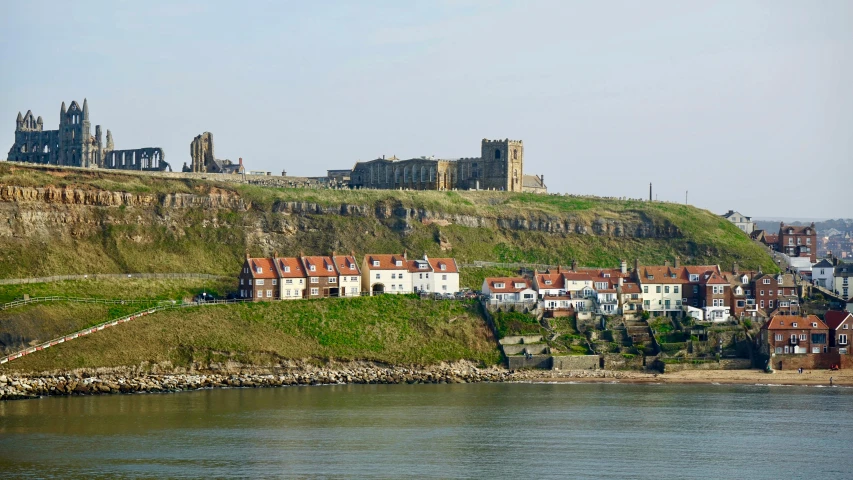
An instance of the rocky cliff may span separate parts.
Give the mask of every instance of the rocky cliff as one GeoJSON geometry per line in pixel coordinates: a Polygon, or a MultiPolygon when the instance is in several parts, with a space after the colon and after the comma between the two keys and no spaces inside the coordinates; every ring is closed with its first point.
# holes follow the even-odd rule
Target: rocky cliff
{"type": "Polygon", "coordinates": [[[195,181],[181,182],[100,173],[79,175],[70,180],[62,170],[33,173],[34,179],[27,176],[25,167],[0,172],[0,277],[15,277],[75,273],[152,271],[234,273],[248,250],[252,255],[314,253],[335,251],[386,252],[407,250],[413,254],[452,255],[463,261],[483,260],[567,263],[574,259],[586,265],[616,265],[621,258],[657,263],[678,254],[686,261],[773,267],[768,257],[736,229],[712,213],[680,205],[481,192],[352,192],[284,190],[195,181]]]}

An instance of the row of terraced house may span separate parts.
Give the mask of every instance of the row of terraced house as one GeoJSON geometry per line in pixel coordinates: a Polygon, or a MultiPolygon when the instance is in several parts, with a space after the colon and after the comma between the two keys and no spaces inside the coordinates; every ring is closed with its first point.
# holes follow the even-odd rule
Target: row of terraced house
{"type": "Polygon", "coordinates": [[[486,278],[481,289],[491,303],[538,303],[550,315],[590,314],[631,316],[646,311],[655,316],[687,316],[704,321],[723,321],[733,317],[769,318],[777,314],[798,314],[801,292],[793,274],[767,274],[760,271],[741,271],[735,263],[730,271],[723,271],[718,265],[682,266],[678,258],[671,264],[648,266],[635,261],[634,268],[629,269],[626,261],[621,262],[620,268],[602,269],[578,268],[575,264],[568,271],[561,268],[534,273],[531,277],[486,278]]]}
{"type": "Polygon", "coordinates": [[[247,255],[238,277],[240,298],[257,301],[286,300],[307,298],[348,297],[383,294],[429,293],[454,294],[459,291],[459,271],[456,261],[451,258],[428,258],[409,259],[407,254],[369,254],[364,256],[359,265],[354,254],[340,255],[335,253],[327,256],[317,256],[279,257],[276,253],[271,257],[254,258],[247,255]]]}

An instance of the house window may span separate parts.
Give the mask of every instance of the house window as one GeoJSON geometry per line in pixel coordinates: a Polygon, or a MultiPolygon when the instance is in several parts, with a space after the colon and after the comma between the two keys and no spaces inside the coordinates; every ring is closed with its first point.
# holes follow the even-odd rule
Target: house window
{"type": "Polygon", "coordinates": [[[764,302],[765,304],[764,300],[760,300],[760,307],[763,308],[764,308],[764,302]]]}
{"type": "Polygon", "coordinates": [[[391,274],[391,279],[396,279],[396,274],[394,273],[391,274]]]}
{"type": "Polygon", "coordinates": [[[676,294],[680,293],[679,292],[679,286],[674,286],[673,288],[673,292],[676,294]]]}
{"type": "Polygon", "coordinates": [[[258,298],[262,298],[263,294],[263,291],[262,290],[258,290],[257,292],[257,296],[258,298]]]}
{"type": "Polygon", "coordinates": [[[290,295],[291,297],[291,291],[292,290],[289,289],[285,290],[285,296],[289,297],[290,295]]]}
{"type": "Polygon", "coordinates": [[[356,266],[355,268],[355,264],[350,264],[349,266],[350,270],[355,270],[356,266]]]}
{"type": "Polygon", "coordinates": [[[285,266],[284,268],[284,272],[290,272],[290,268],[289,266],[285,266]]]}
{"type": "Polygon", "coordinates": [[[398,260],[395,263],[395,265],[399,267],[400,266],[402,266],[402,261],[398,260]]]}
{"type": "Polygon", "coordinates": [[[693,293],[694,295],[698,294],[699,289],[698,285],[694,285],[693,288],[693,293]]]}
{"type": "Polygon", "coordinates": [[[769,300],[768,305],[769,308],[773,308],[774,304],[774,301],[773,300],[769,300]]]}
{"type": "Polygon", "coordinates": [[[668,294],[669,292],[670,294],[670,288],[669,286],[665,286],[664,289],[664,293],[668,294]]]}
{"type": "Polygon", "coordinates": [[[256,281],[256,285],[261,286],[265,285],[264,284],[264,280],[262,279],[257,279],[256,281]]]}
{"type": "Polygon", "coordinates": [[[353,294],[354,295],[359,293],[358,291],[358,287],[351,287],[351,294],[353,294]]]}
{"type": "Polygon", "coordinates": [[[272,285],[275,286],[277,285],[277,279],[272,279],[272,285]]]}
{"type": "Polygon", "coordinates": [[[792,325],[793,328],[797,328],[798,327],[798,323],[797,322],[793,322],[792,325]]]}
{"type": "Polygon", "coordinates": [[[309,270],[313,272],[314,271],[316,271],[316,269],[315,265],[310,265],[309,268],[309,270]]]}
{"type": "Polygon", "coordinates": [[[263,272],[263,271],[262,267],[257,267],[256,269],[256,273],[258,274],[262,274],[263,272]]]}
{"type": "Polygon", "coordinates": [[[337,283],[337,278],[335,277],[330,277],[329,276],[328,283],[337,283]]]}
{"type": "MultiPolygon", "coordinates": [[[[643,286],[643,293],[649,294],[647,293],[649,293],[648,288],[648,286],[643,286]]],[[[574,285],[574,282],[573,283],[574,285]]]]}
{"type": "Polygon", "coordinates": [[[319,283],[319,277],[310,277],[310,283],[319,283]]]}
{"type": "Polygon", "coordinates": [[[763,296],[765,291],[763,290],[761,290],[760,293],[761,296],[763,296]]]}
{"type": "Polygon", "coordinates": [[[781,341],[783,340],[783,336],[784,335],[776,333],[778,334],[775,334],[775,341],[781,341]]]}
{"type": "Polygon", "coordinates": [[[763,279],[763,284],[770,284],[770,279],[763,279]]]}
{"type": "Polygon", "coordinates": [[[285,282],[285,284],[289,285],[293,283],[293,280],[291,279],[286,279],[285,282]]]}
{"type": "Polygon", "coordinates": [[[806,334],[800,334],[799,338],[801,341],[805,341],[807,337],[806,334]]]}
{"type": "Polygon", "coordinates": [[[841,345],[847,345],[847,334],[839,334],[838,337],[838,344],[841,345]]]}
{"type": "Polygon", "coordinates": [[[442,280],[446,280],[445,281],[447,280],[447,275],[442,275],[442,280]]]}
{"type": "Polygon", "coordinates": [[[659,286],[656,286],[656,293],[661,293],[661,286],[657,285],[659,286]]]}
{"type": "Polygon", "coordinates": [[[784,353],[786,354],[790,353],[790,349],[788,345],[785,345],[784,348],[784,353]]]}
{"type": "Polygon", "coordinates": [[[248,285],[252,285],[252,279],[248,279],[248,285]]]}
{"type": "Polygon", "coordinates": [[[373,266],[375,267],[379,267],[380,263],[380,262],[375,260],[374,262],[373,260],[373,266]]]}
{"type": "Polygon", "coordinates": [[[775,353],[780,354],[782,353],[782,347],[776,347],[775,349],[775,353]]]}
{"type": "Polygon", "coordinates": [[[398,290],[402,290],[401,291],[403,290],[403,285],[398,285],[398,290]]]}
{"type": "Polygon", "coordinates": [[[240,285],[242,286],[244,283],[244,279],[242,278],[240,278],[240,285]]]}
{"type": "Polygon", "coordinates": [[[380,275],[378,272],[375,276],[376,279],[380,279],[380,275]]]}
{"type": "Polygon", "coordinates": [[[848,325],[846,324],[844,324],[842,328],[842,329],[846,330],[848,329],[848,325]]]}
{"type": "Polygon", "coordinates": [[[318,295],[319,293],[319,289],[317,288],[311,288],[310,290],[310,294],[313,295],[318,295]]]}
{"type": "Polygon", "coordinates": [[[271,298],[272,296],[272,290],[266,290],[266,294],[267,298],[271,298]]]}

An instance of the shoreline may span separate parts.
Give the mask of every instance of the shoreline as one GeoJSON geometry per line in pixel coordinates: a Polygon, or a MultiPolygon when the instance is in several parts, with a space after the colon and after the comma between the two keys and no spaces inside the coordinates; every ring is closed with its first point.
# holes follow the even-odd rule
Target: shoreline
{"type": "Polygon", "coordinates": [[[0,374],[0,400],[30,399],[45,396],[66,396],[176,392],[220,388],[266,388],[288,386],[374,384],[527,383],[595,383],[638,384],[818,386],[853,387],[853,370],[806,370],[801,374],[796,371],[778,371],[769,374],[757,369],[741,370],[689,370],[660,374],[615,370],[579,370],[567,371],[521,370],[513,371],[500,367],[479,368],[473,363],[464,361],[425,367],[405,367],[356,362],[321,367],[301,362],[286,366],[262,367],[230,365],[226,370],[221,368],[181,371],[151,371],[134,367],[74,370],[70,372],[48,372],[37,374],[0,374]]]}

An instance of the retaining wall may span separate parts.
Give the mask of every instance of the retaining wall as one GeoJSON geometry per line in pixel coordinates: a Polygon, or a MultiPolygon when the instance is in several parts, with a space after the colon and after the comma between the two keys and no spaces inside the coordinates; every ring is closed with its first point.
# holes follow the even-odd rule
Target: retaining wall
{"type": "Polygon", "coordinates": [[[556,356],[552,357],[552,369],[559,370],[596,370],[600,368],[600,355],[572,355],[570,356],[556,356]]]}

